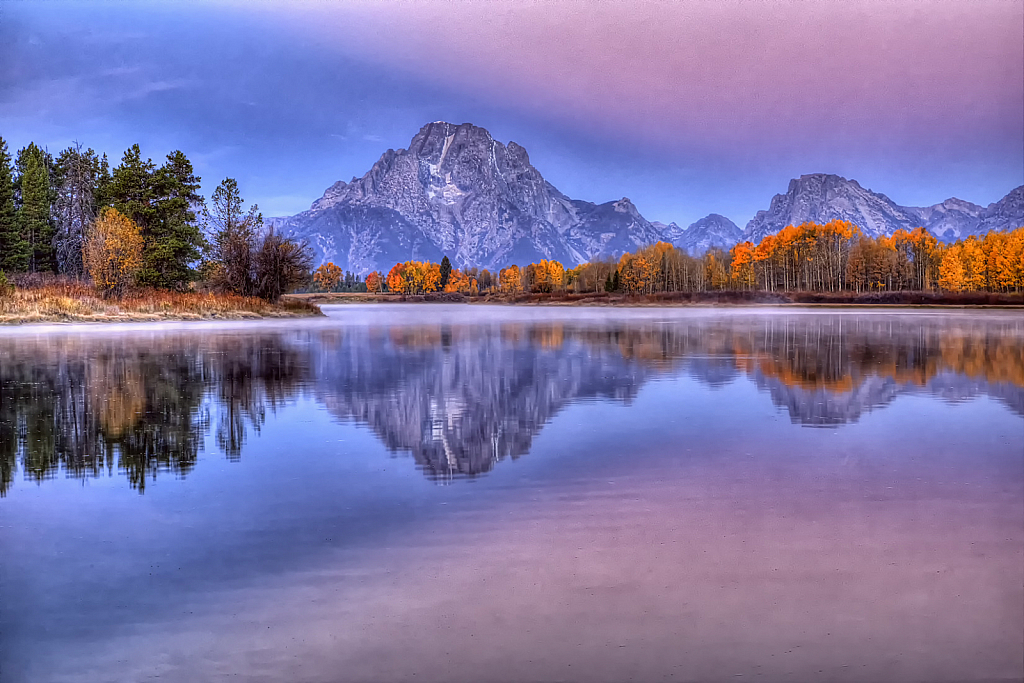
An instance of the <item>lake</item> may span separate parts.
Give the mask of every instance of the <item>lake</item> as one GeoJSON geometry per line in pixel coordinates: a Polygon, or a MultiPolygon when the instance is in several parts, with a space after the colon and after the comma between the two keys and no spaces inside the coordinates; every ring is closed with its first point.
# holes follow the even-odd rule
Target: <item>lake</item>
{"type": "Polygon", "coordinates": [[[1009,681],[1024,678],[1024,320],[1019,311],[527,308],[428,304],[326,307],[327,318],[301,321],[0,329],[0,679],[6,683],[125,681],[778,681],[1009,681]]]}

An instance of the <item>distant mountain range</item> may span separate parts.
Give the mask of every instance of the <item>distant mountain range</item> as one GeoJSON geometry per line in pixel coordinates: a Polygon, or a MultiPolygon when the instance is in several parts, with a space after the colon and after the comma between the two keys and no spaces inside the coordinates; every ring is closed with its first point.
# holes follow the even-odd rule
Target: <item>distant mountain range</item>
{"type": "Polygon", "coordinates": [[[647,221],[628,198],[597,204],[567,197],[542,177],[520,145],[495,141],[487,130],[473,125],[436,122],[425,125],[405,149],[386,151],[365,176],[334,184],[306,211],[291,217],[270,218],[268,223],[287,233],[310,241],[317,263],[328,261],[361,274],[410,259],[438,261],[447,254],[456,267],[499,268],[554,258],[569,267],[594,259],[612,258],[660,240],[669,242],[694,255],[715,247],[727,249],[742,239],[756,241],[789,225],[810,221],[849,220],[873,237],[923,225],[945,242],[994,230],[1012,229],[1024,225],[1024,185],[987,208],[954,198],[930,207],[901,207],[884,195],[863,188],[855,181],[828,174],[805,175],[791,181],[787,193],[774,196],[767,211],[759,211],[743,230],[726,217],[714,213],[684,228],[674,224],[647,221]]]}
{"type": "Polygon", "coordinates": [[[790,181],[787,193],[774,196],[768,210],[758,212],[745,228],[744,238],[755,242],[788,226],[810,221],[825,222],[838,219],[852,222],[869,236],[891,235],[897,229],[909,230],[923,226],[942,241],[949,242],[994,230],[1014,229],[1024,225],[1024,186],[1014,189],[1001,200],[986,207],[953,198],[929,207],[906,207],[898,205],[885,195],[861,187],[857,181],[827,174],[810,174],[790,181]]]}

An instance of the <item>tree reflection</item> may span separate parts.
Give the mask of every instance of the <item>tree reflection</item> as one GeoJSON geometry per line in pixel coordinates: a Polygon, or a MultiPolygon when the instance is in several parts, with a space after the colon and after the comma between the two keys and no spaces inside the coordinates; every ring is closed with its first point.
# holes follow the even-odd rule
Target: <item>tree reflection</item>
{"type": "Polygon", "coordinates": [[[537,433],[567,404],[589,400],[629,401],[653,377],[687,375],[715,391],[746,376],[798,425],[833,426],[857,421],[864,412],[884,406],[903,393],[924,393],[946,401],[962,401],[985,393],[1024,417],[1024,321],[1013,318],[841,315],[814,315],[743,316],[682,322],[630,322],[309,328],[305,331],[203,334],[185,332],[105,338],[68,335],[12,336],[0,343],[0,494],[5,493],[18,474],[36,483],[59,475],[83,479],[117,471],[140,493],[158,473],[189,474],[206,444],[232,460],[240,457],[250,434],[258,434],[269,416],[306,391],[337,418],[365,425],[394,453],[409,453],[427,476],[444,479],[486,473],[502,460],[527,454],[537,433]]]}
{"type": "Polygon", "coordinates": [[[185,476],[194,467],[209,430],[211,406],[218,410],[217,446],[230,457],[239,456],[247,427],[259,430],[268,409],[274,410],[303,378],[305,369],[296,353],[281,347],[282,339],[272,336],[244,340],[221,338],[207,340],[185,335],[162,338],[104,340],[72,339],[10,340],[0,357],[0,468],[0,492],[7,492],[19,462],[28,480],[41,481],[62,472],[70,477],[89,477],[116,470],[127,478],[132,487],[143,493],[147,481],[163,471],[185,476]]]}

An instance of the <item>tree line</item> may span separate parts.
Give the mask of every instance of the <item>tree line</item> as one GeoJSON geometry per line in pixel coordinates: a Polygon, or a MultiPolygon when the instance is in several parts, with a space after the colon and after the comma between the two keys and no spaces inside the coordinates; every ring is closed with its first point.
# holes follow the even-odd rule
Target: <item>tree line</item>
{"type": "Polygon", "coordinates": [[[126,150],[117,166],[112,167],[107,157],[76,142],[55,156],[32,142],[12,156],[5,141],[0,137],[0,274],[50,273],[76,279],[90,279],[103,293],[117,296],[133,286],[183,291],[200,284],[222,291],[274,300],[283,292],[307,280],[313,259],[309,248],[266,227],[256,204],[246,209],[235,180],[227,177],[215,190],[209,204],[199,193],[201,180],[183,151],[172,151],[160,165],[143,156],[138,143],[126,150]]]}
{"type": "MultiPolygon", "coordinates": [[[[446,256],[441,264],[411,261],[396,264],[386,275],[380,272],[369,273],[364,284],[368,291],[413,294],[440,292],[516,295],[526,293],[617,293],[643,295],[670,292],[746,291],[875,292],[879,291],[1024,292],[1024,227],[1005,232],[994,231],[944,245],[924,228],[896,231],[890,236],[869,237],[848,221],[834,221],[822,224],[810,222],[786,228],[755,243],[746,240],[727,250],[714,248],[697,257],[662,241],[616,258],[600,259],[568,269],[557,260],[545,260],[522,267],[513,264],[494,273],[478,269],[453,270],[446,256]]],[[[325,264],[321,271],[334,266],[325,264]]]]}

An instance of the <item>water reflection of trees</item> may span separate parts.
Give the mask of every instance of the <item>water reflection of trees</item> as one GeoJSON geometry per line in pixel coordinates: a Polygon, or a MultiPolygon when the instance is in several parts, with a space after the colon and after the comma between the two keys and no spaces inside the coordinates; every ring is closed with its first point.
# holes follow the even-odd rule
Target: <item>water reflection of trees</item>
{"type": "Polygon", "coordinates": [[[69,477],[83,478],[117,471],[125,475],[132,487],[144,492],[147,480],[164,471],[184,477],[193,468],[211,425],[211,407],[215,407],[217,445],[229,456],[238,457],[248,428],[259,429],[268,409],[274,410],[305,377],[299,354],[282,346],[278,337],[200,339],[197,335],[101,340],[87,338],[7,339],[0,353],[0,494],[8,488],[19,464],[27,480],[41,481],[62,472],[69,477]]]}
{"type": "Polygon", "coordinates": [[[336,417],[368,426],[392,452],[412,454],[418,466],[431,477],[473,476],[489,471],[498,461],[526,454],[543,425],[570,403],[593,399],[630,401],[651,377],[685,374],[715,390],[745,375],[797,424],[836,425],[850,422],[906,393],[923,393],[952,402],[987,394],[1024,417],[1024,322],[1015,318],[792,315],[665,323],[446,325],[336,328],[257,334],[122,336],[104,340],[75,336],[10,337],[0,345],[0,494],[7,489],[19,468],[27,479],[38,481],[57,475],[88,477],[118,471],[140,492],[156,473],[188,474],[210,434],[216,449],[230,458],[240,457],[249,433],[258,433],[268,415],[306,389],[336,417]]]}

